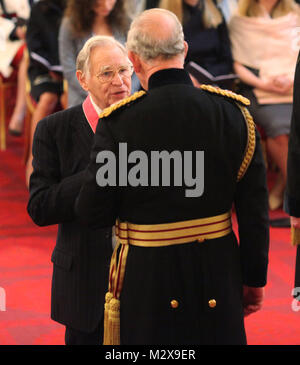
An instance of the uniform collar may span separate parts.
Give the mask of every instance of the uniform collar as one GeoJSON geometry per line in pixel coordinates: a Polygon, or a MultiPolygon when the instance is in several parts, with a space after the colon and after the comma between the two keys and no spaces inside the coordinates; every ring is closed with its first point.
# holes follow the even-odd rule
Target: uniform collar
{"type": "Polygon", "coordinates": [[[92,99],[90,95],[88,95],[84,102],[83,101],[82,107],[86,118],[90,126],[94,133],[95,133],[96,129],[98,123],[99,115],[101,112],[101,110],[95,103],[92,99]]]}
{"type": "Polygon", "coordinates": [[[168,68],[170,69],[166,69],[160,70],[151,75],[148,82],[148,87],[149,91],[150,89],[162,86],[173,84],[188,84],[193,85],[191,80],[187,72],[183,69],[173,68],[168,68]]]}

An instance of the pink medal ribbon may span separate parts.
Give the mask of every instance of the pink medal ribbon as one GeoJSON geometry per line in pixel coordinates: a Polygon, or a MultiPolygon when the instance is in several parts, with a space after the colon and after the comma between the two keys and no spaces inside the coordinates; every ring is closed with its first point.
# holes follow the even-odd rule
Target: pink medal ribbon
{"type": "Polygon", "coordinates": [[[82,105],[85,116],[88,122],[94,133],[95,133],[99,118],[99,116],[94,107],[92,103],[89,94],[82,105]]]}

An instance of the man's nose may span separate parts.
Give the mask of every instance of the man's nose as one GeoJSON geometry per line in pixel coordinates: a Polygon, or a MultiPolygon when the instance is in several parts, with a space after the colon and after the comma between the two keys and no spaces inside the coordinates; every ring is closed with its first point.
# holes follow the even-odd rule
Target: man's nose
{"type": "Polygon", "coordinates": [[[121,85],[123,84],[123,80],[119,73],[117,72],[115,72],[115,73],[112,80],[112,84],[117,85],[121,85]]]}

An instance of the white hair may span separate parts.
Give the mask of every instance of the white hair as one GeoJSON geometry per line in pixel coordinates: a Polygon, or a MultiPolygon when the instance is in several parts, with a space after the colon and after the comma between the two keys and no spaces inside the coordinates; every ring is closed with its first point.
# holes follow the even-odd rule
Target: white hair
{"type": "MultiPolygon", "coordinates": [[[[90,55],[93,48],[98,47],[102,47],[115,46],[119,47],[126,57],[128,58],[128,57],[126,49],[122,44],[112,37],[108,36],[104,36],[98,35],[100,36],[94,36],[88,39],[81,50],[80,51],[77,57],[76,64],[76,70],[78,70],[82,71],[82,73],[89,75],[90,63],[90,55]]],[[[128,59],[129,64],[130,60],[128,59]]]]}
{"type": "Polygon", "coordinates": [[[182,26],[175,14],[167,10],[158,8],[156,9],[150,9],[145,11],[133,20],[128,34],[126,46],[128,50],[138,54],[144,61],[150,61],[159,57],[165,59],[169,59],[177,55],[183,55],[185,50],[184,45],[184,36],[182,26]],[[147,25],[150,25],[150,21],[147,18],[147,14],[155,12],[159,12],[170,17],[173,21],[171,36],[165,37],[162,33],[161,37],[152,33],[147,25]]]}

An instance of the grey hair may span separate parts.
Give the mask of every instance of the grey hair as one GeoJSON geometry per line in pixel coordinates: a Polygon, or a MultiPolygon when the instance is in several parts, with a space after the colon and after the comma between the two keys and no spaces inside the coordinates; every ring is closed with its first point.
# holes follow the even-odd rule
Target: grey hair
{"type": "Polygon", "coordinates": [[[182,26],[175,14],[167,10],[158,8],[144,11],[141,15],[134,19],[129,30],[126,44],[127,50],[131,51],[139,55],[144,61],[150,61],[159,57],[165,59],[169,59],[177,55],[184,55],[184,36],[182,26]],[[149,31],[145,26],[148,22],[144,19],[148,12],[154,12],[152,11],[160,12],[168,15],[173,18],[174,24],[172,35],[166,38],[162,37],[159,38],[149,31]]]}
{"type": "MultiPolygon", "coordinates": [[[[102,47],[115,46],[119,47],[126,57],[128,58],[127,52],[125,47],[122,44],[112,37],[108,36],[104,36],[98,35],[100,36],[94,36],[88,39],[79,53],[76,60],[76,70],[80,70],[83,74],[89,75],[90,65],[90,55],[93,48],[98,47],[102,47]]],[[[130,63],[129,58],[128,61],[130,63]]]]}

